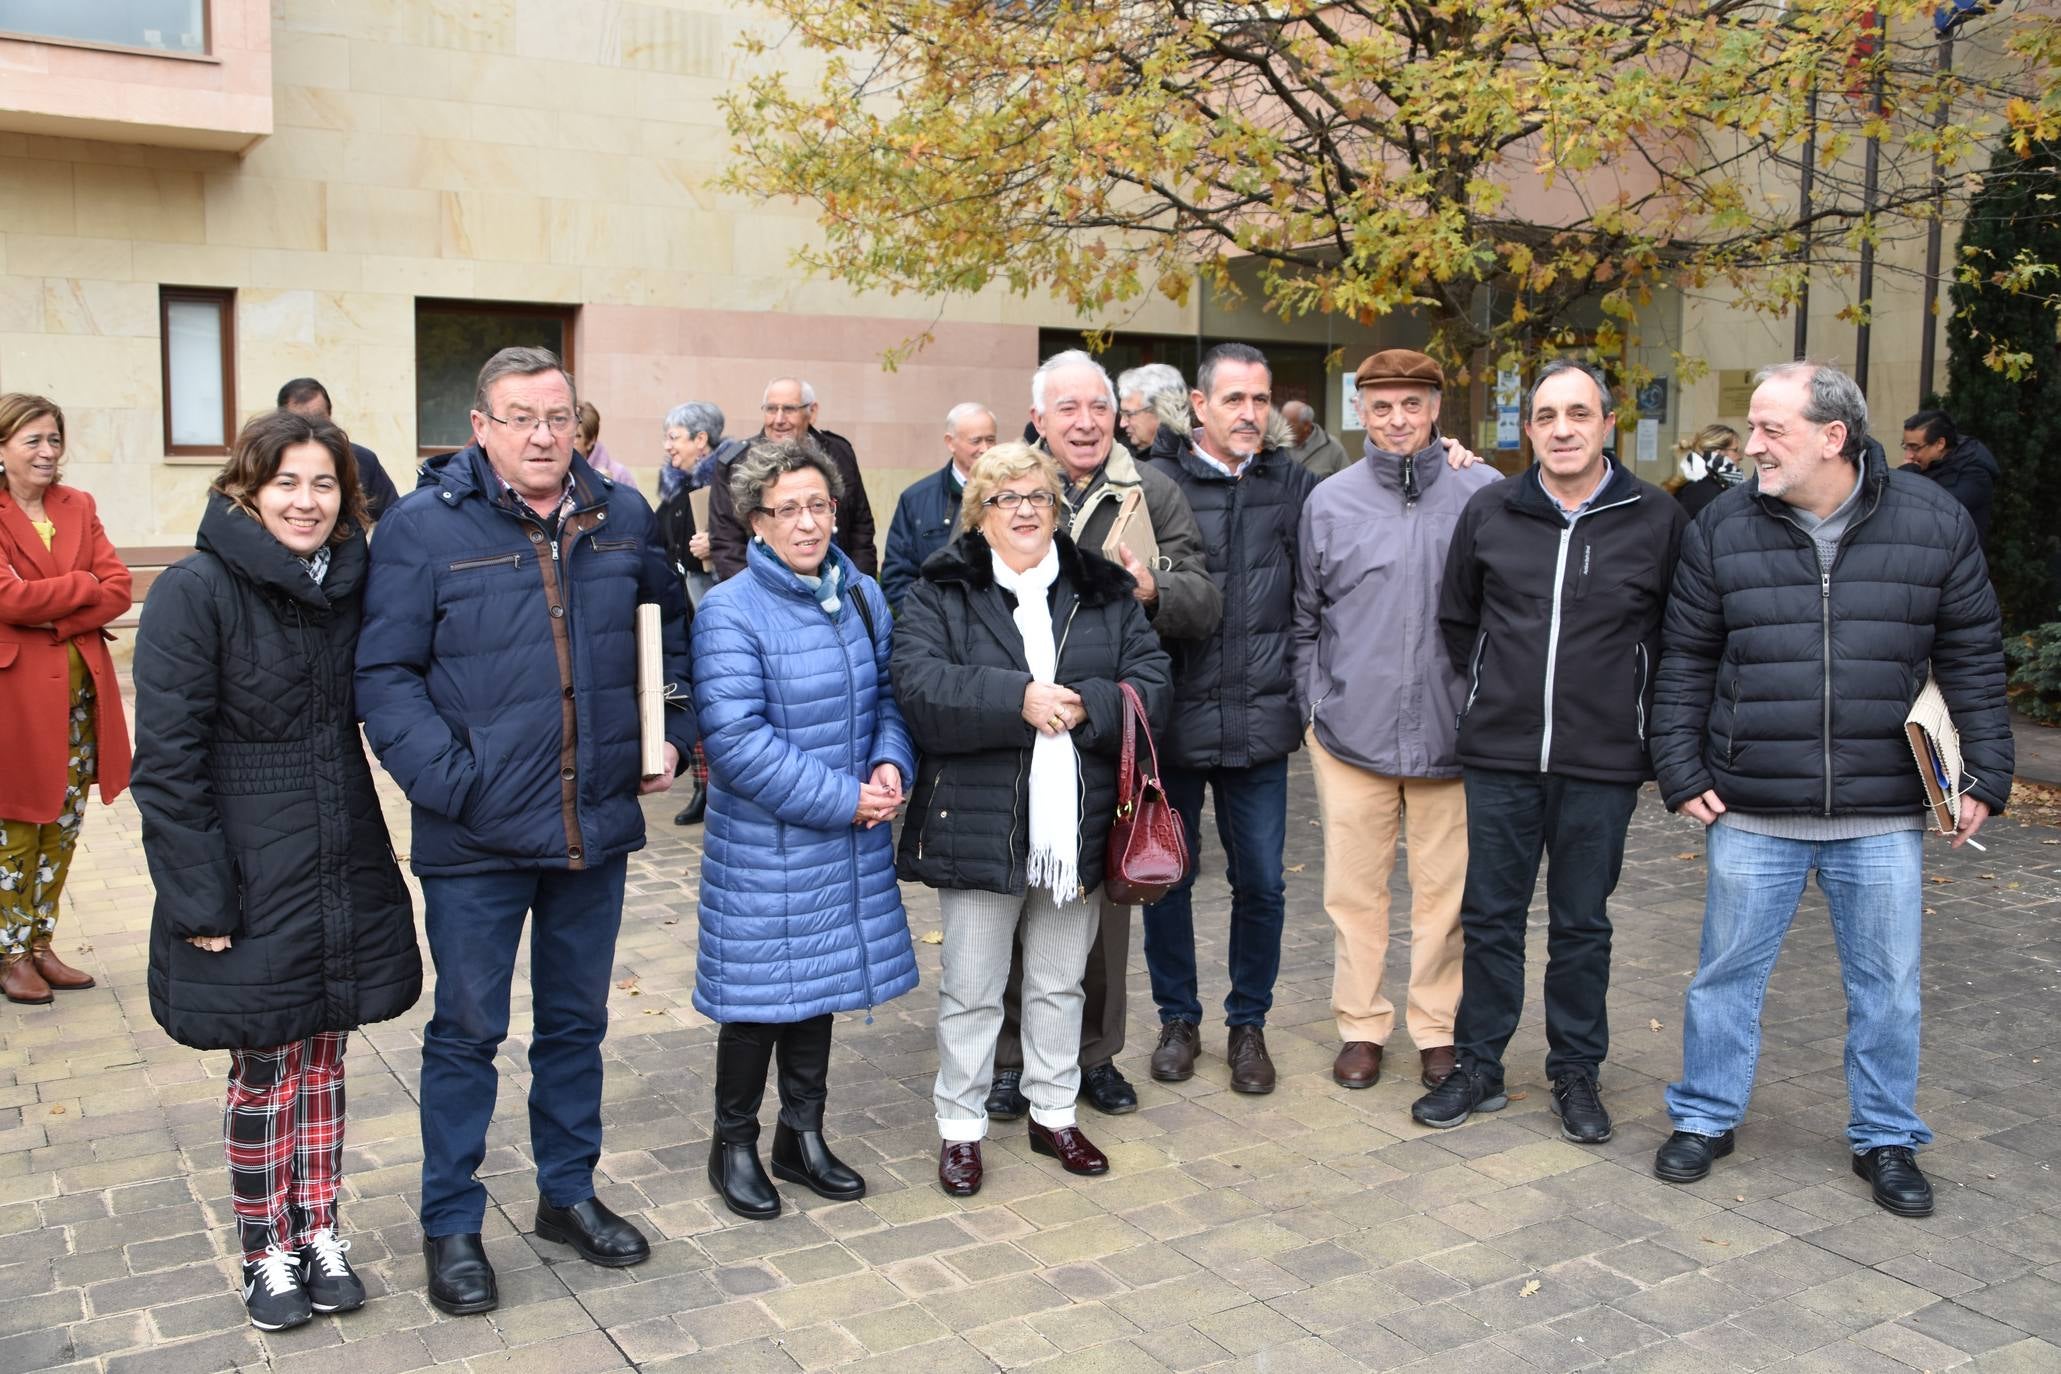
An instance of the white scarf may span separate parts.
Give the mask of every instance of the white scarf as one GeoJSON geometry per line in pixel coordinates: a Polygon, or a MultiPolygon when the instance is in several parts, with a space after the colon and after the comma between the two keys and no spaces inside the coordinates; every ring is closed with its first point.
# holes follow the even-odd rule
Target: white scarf
{"type": "MultiPolygon", "coordinates": [[[[1047,888],[1061,904],[1079,898],[1079,761],[1069,732],[1051,736],[1041,731],[1035,736],[1029,779],[1029,837],[1028,886],[1047,888]]],[[[999,554],[991,552],[996,582],[1015,596],[1014,619],[1034,681],[1049,685],[1056,681],[1056,649],[1047,594],[1058,573],[1056,542],[1036,565],[1020,574],[1009,569],[999,554]]]]}

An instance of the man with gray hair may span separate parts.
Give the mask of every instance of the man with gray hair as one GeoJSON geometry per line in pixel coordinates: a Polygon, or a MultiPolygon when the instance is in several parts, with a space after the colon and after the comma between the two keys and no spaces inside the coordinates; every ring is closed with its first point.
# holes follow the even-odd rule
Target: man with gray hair
{"type": "MultiPolygon", "coordinates": [[[[1185,404],[1188,388],[1180,372],[1167,363],[1148,363],[1122,372],[1117,376],[1116,387],[1119,398],[1119,418],[1134,455],[1143,460],[1159,449],[1161,424],[1159,400],[1163,397],[1175,397],[1185,404]]],[[[1177,445],[1169,445],[1167,452],[1177,451],[1177,445]]]]}
{"type": "Polygon", "coordinates": [[[499,1082],[494,1059],[510,1028],[510,985],[525,924],[529,924],[533,1029],[528,1048],[530,1145],[537,1173],[536,1235],[603,1267],[636,1265],[650,1254],[644,1236],[595,1197],[594,1170],[601,1154],[602,1044],[629,855],[646,841],[639,795],[665,791],[696,739],[681,584],[664,562],[650,508],[633,486],[604,482],[573,448],[578,406],[571,378],[548,350],[511,347],[482,368],[471,415],[473,444],[424,463],[424,481],[387,512],[372,552],[356,670],[356,706],[374,751],[412,804],[411,864],[424,892],[424,930],[438,975],[421,1057],[421,1219],[430,1303],[448,1314],[484,1313],[498,1304],[494,1273],[480,1242],[488,1192],[478,1179],[499,1082]],[[637,605],[659,604],[667,706],[661,771],[642,775],[637,694],[637,605]]]}
{"type": "MultiPolygon", "coordinates": [[[[762,429],[753,441],[811,439],[829,456],[839,473],[845,492],[838,500],[832,542],[845,551],[865,574],[878,573],[874,518],[853,447],[843,436],[817,427],[818,400],[810,383],[797,377],[779,377],[767,384],[761,401],[762,429]]],[[[749,536],[737,517],[729,489],[728,469],[736,457],[718,458],[716,475],[710,485],[709,530],[711,557],[718,579],[726,579],[744,570],[749,536]]]]}
{"type": "Polygon", "coordinates": [[[1335,437],[1317,424],[1316,412],[1306,401],[1290,400],[1283,405],[1280,412],[1289,427],[1294,442],[1287,451],[1291,457],[1320,480],[1345,469],[1354,461],[1335,437]]]}
{"type": "Polygon", "coordinates": [[[1611,932],[1607,903],[1620,877],[1626,833],[1642,783],[1653,776],[1645,739],[1660,621],[1685,514],[1678,503],[1619,464],[1609,450],[1617,420],[1607,381],[1595,367],[1563,358],[1542,367],[1525,406],[1527,432],[1537,460],[1531,468],[1476,492],[1463,508],[1447,549],[1438,619],[1451,666],[1469,680],[1455,749],[1462,768],[1469,855],[1461,902],[1462,993],[1454,1024],[1455,1069],[1411,1109],[1417,1123],[1443,1130],[1505,1105],[1503,1054],[1522,1017],[1528,916],[1542,858],[1547,855],[1548,957],[1544,991],[1550,1105],[1567,1140],[1599,1145],[1613,1134],[1597,1081],[1607,1051],[1611,932]]]}
{"type": "Polygon", "coordinates": [[[959,519],[962,493],[974,461],[997,441],[997,422],[992,412],[977,402],[964,401],[947,412],[943,439],[949,460],[940,470],[904,489],[889,528],[880,583],[891,608],[899,611],[902,599],[915,582],[926,559],[951,540],[959,519]]]}
{"type": "Polygon", "coordinates": [[[1699,967],[1685,997],[1682,1076],[1665,1094],[1674,1133],[1657,1151],[1653,1172],[1666,1182],[1695,1182],[1732,1151],[1754,1081],[1765,987],[1812,870],[1827,900],[1847,1002],[1845,1058],[1852,1171],[1870,1184],[1874,1202],[1897,1216],[1930,1214],[1933,1194],[1914,1157],[1932,1135],[1917,1113],[1924,834],[1928,802],[1905,731],[1906,714],[1930,677],[1958,729],[1964,769],[1952,845],[1967,843],[2008,799],[2014,763],[1999,615],[1973,519],[1951,494],[1918,474],[1889,470],[1881,447],[1866,435],[1867,405],[1855,381],[1830,367],[1795,362],[1763,370],[1749,404],[1745,461],[1755,480],[1722,493],[1685,533],[1665,623],[1651,746],[1665,803],[1706,826],[1707,888],[1699,967]]]}

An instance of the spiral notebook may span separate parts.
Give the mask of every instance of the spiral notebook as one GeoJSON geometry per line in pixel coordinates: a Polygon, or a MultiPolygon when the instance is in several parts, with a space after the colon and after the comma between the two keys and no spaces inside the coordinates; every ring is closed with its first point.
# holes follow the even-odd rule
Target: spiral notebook
{"type": "Polygon", "coordinates": [[[1905,729],[1924,790],[1933,827],[1940,834],[1952,834],[1958,826],[1959,804],[1963,786],[1963,763],[1957,730],[1935,680],[1927,680],[1907,714],[1905,729]]]}

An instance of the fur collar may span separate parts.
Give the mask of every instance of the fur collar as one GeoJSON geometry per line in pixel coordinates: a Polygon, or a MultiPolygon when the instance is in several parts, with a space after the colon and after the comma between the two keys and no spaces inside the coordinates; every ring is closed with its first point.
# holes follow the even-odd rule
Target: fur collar
{"type": "MultiPolygon", "coordinates": [[[[1060,577],[1080,598],[1083,605],[1091,607],[1112,603],[1130,595],[1136,586],[1135,579],[1117,564],[1093,552],[1079,548],[1064,532],[1056,533],[1060,577]]],[[[941,584],[961,583],[978,592],[995,587],[991,550],[978,531],[968,531],[930,557],[921,569],[924,579],[941,584]]]]}

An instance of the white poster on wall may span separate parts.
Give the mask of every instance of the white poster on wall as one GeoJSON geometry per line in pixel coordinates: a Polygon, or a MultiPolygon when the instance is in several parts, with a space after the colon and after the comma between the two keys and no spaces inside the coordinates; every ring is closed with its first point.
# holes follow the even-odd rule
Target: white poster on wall
{"type": "Polygon", "coordinates": [[[1345,431],[1363,431],[1363,426],[1357,411],[1357,378],[1355,373],[1341,374],[1342,394],[1342,417],[1340,428],[1345,431]]]}
{"type": "Polygon", "coordinates": [[[1651,418],[1642,418],[1637,422],[1636,441],[1636,461],[1641,465],[1655,463],[1658,458],[1659,421],[1651,418]]]}
{"type": "Polygon", "coordinates": [[[1498,370],[1496,389],[1496,447],[1500,450],[1514,450],[1521,446],[1521,410],[1523,391],[1521,374],[1515,370],[1498,370]]]}

